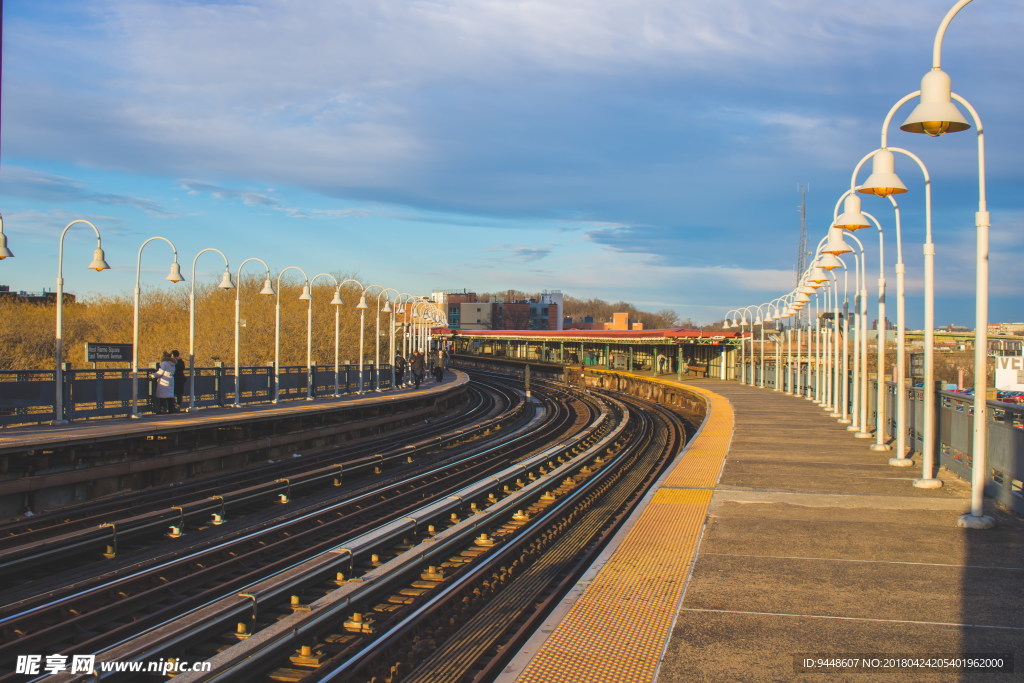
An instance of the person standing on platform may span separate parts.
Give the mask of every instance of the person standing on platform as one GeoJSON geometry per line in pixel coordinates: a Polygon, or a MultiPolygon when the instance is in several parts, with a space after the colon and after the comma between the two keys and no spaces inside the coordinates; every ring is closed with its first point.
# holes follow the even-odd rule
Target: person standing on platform
{"type": "Polygon", "coordinates": [[[410,356],[410,369],[412,373],[412,378],[416,389],[418,389],[420,384],[423,379],[425,372],[425,357],[422,350],[418,350],[410,356]]]}
{"type": "Polygon", "coordinates": [[[395,384],[396,388],[403,386],[404,375],[406,367],[406,361],[400,354],[396,354],[394,361],[395,377],[395,384]]]}
{"type": "Polygon", "coordinates": [[[174,384],[175,365],[170,354],[164,351],[159,366],[152,376],[156,381],[155,391],[156,395],[156,413],[162,414],[176,411],[174,407],[174,384]]]}
{"type": "Polygon", "coordinates": [[[175,366],[174,375],[174,392],[176,408],[174,412],[184,409],[185,373],[185,363],[181,358],[178,350],[172,350],[171,353],[172,360],[175,366]]]}

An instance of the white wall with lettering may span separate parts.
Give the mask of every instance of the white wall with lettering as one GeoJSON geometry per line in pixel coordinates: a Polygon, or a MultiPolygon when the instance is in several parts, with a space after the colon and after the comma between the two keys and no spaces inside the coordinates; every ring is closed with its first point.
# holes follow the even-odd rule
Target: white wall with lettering
{"type": "Polygon", "coordinates": [[[996,356],[995,388],[1000,390],[1015,391],[1024,391],[1024,356],[996,356]]]}

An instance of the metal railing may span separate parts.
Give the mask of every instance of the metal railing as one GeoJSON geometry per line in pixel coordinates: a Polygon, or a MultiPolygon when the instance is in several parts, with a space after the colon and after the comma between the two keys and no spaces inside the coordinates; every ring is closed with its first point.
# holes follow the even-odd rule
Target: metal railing
{"type": "MultiPolygon", "coordinates": [[[[999,501],[1019,514],[1024,514],[1024,405],[988,400],[987,405],[988,425],[986,495],[999,501]]],[[[937,462],[964,479],[971,481],[973,461],[973,395],[948,391],[936,391],[937,462]]],[[[923,448],[924,392],[921,387],[906,386],[907,406],[906,420],[907,442],[911,452],[907,455],[920,454],[923,448]]],[[[885,436],[896,439],[896,423],[897,387],[895,383],[886,381],[884,414],[885,436]]],[[[804,368],[797,373],[794,388],[799,395],[814,394],[813,373],[804,368]]],[[[872,432],[876,423],[876,379],[868,379],[868,428],[872,432]]],[[[765,389],[774,390],[776,376],[774,362],[765,362],[764,383],[765,389]]],[[[758,362],[747,366],[747,377],[752,377],[755,385],[760,385],[760,368],[758,362]]],[[[781,389],[788,390],[790,379],[783,370],[781,389]]],[[[852,388],[847,411],[852,412],[852,388]]]]}
{"type": "MultiPolygon", "coordinates": [[[[125,417],[131,414],[132,386],[131,371],[127,369],[104,370],[76,368],[65,365],[63,371],[64,420],[74,420],[105,417],[125,417]]],[[[55,419],[55,370],[8,370],[0,372],[0,427],[50,422],[55,419]]],[[[312,382],[305,366],[281,366],[279,375],[281,400],[305,399],[308,394],[315,398],[354,393],[360,389],[358,364],[341,365],[336,377],[333,366],[312,366],[312,382]]],[[[197,367],[186,381],[184,399],[188,403],[191,382],[195,382],[196,408],[226,407],[235,404],[235,384],[234,369],[219,364],[213,367],[197,367]]],[[[248,366],[240,368],[240,404],[270,403],[274,398],[274,370],[272,366],[248,366]]],[[[363,391],[374,391],[378,386],[382,390],[392,389],[390,365],[382,364],[378,370],[371,362],[363,367],[363,391]]],[[[153,412],[154,383],[149,377],[149,368],[140,368],[139,387],[139,412],[153,412]]]]}

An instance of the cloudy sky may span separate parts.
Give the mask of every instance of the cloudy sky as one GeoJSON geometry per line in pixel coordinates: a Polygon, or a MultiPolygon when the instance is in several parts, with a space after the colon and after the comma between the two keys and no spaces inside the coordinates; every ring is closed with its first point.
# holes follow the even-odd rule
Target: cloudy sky
{"type": "MultiPolygon", "coordinates": [[[[818,243],[860,157],[878,147],[882,122],[893,103],[916,88],[931,64],[932,40],[951,0],[301,0],[6,0],[4,11],[0,208],[13,257],[0,262],[0,284],[31,291],[55,288],[58,235],[70,220],[86,218],[100,227],[112,272],[85,271],[95,237],[77,225],[65,241],[65,288],[81,294],[130,292],[141,242],[154,235],[170,237],[189,278],[195,253],[210,246],[224,250],[233,265],[255,255],[280,268],[353,273],[363,280],[421,294],[433,290],[559,289],[570,295],[630,301],[647,310],[670,308],[701,323],[721,318],[727,309],[770,300],[793,288],[799,231],[798,186],[806,185],[809,242],[818,243]]],[[[1020,265],[1024,252],[1024,137],[1019,122],[1024,4],[1010,0],[975,0],[952,21],[943,49],[943,67],[985,121],[992,234],[992,320],[1022,320],[1020,265]]],[[[932,175],[938,277],[937,321],[974,325],[974,215],[978,200],[976,138],[973,131],[934,139],[899,132],[909,106],[897,113],[890,142],[920,155],[932,175]]],[[[922,173],[904,158],[896,166],[911,191],[901,198],[911,326],[921,325],[920,269],[924,208],[922,173]]],[[[142,252],[143,288],[163,287],[171,249],[153,242],[142,252]]],[[[887,259],[896,253],[891,209],[884,200],[867,198],[863,205],[886,225],[887,259]]],[[[212,282],[224,265],[210,252],[198,262],[197,280],[212,282]]],[[[872,289],[877,277],[877,238],[863,232],[872,289]]]]}

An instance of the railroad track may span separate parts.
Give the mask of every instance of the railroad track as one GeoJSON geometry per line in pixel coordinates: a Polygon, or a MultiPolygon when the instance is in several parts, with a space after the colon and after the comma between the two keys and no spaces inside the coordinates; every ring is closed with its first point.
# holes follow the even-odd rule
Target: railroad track
{"type": "MultiPolygon", "coordinates": [[[[48,566],[56,563],[63,570],[77,563],[105,561],[107,570],[116,570],[118,563],[108,562],[128,550],[168,541],[165,532],[175,539],[185,533],[186,529],[216,528],[230,517],[239,517],[285,499],[296,500],[308,492],[332,487],[342,478],[353,479],[370,470],[405,460],[416,459],[428,451],[505,426],[520,418],[521,397],[505,386],[472,387],[473,400],[461,414],[424,426],[416,432],[403,432],[372,443],[372,455],[366,455],[370,445],[363,443],[330,448],[289,461],[189,486],[185,485],[130,498],[113,509],[104,503],[99,512],[83,511],[89,523],[72,522],[49,525],[4,538],[0,546],[0,575],[9,587],[0,594],[3,603],[20,602],[33,589],[10,590],[23,576],[38,584],[40,576],[54,577],[48,566]],[[159,492],[160,504],[148,503],[159,492]]],[[[79,574],[86,577],[95,572],[87,570],[79,574]]],[[[78,583],[72,576],[63,583],[78,583]]]]}
{"type": "Polygon", "coordinates": [[[409,511],[404,511],[274,575],[99,653],[103,661],[173,660],[210,662],[211,673],[182,673],[177,680],[258,680],[291,681],[321,680],[432,681],[491,680],[604,545],[643,494],[681,448],[685,438],[683,419],[671,410],[635,399],[591,394],[571,398],[549,383],[538,382],[544,402],[562,393],[564,423],[593,425],[593,430],[515,459],[513,463],[409,511]]]}
{"type": "MultiPolygon", "coordinates": [[[[0,649],[0,662],[11,663],[15,655],[31,651],[78,653],[99,651],[184,613],[263,580],[277,581],[281,573],[291,573],[302,558],[325,553],[338,539],[367,533],[433,500],[443,499],[467,480],[477,480],[536,449],[536,443],[552,440],[557,434],[594,418],[584,410],[561,401],[547,400],[546,416],[526,426],[505,430],[501,445],[480,438],[466,453],[449,456],[445,462],[424,472],[394,480],[323,507],[297,515],[285,515],[262,528],[243,533],[229,541],[156,566],[150,566],[42,604],[34,605],[0,619],[6,642],[0,649]]],[[[375,456],[366,464],[377,473],[383,461],[375,456]]],[[[349,572],[355,569],[356,557],[349,557],[349,572]]],[[[422,531],[430,534],[433,524],[427,524],[422,531]]],[[[371,566],[375,561],[371,553],[366,559],[371,566]]],[[[465,434],[456,434],[453,440],[463,440],[465,434]]]]}
{"type": "MultiPolygon", "coordinates": [[[[83,529],[94,528],[120,517],[168,509],[168,493],[178,502],[215,496],[232,487],[242,487],[257,477],[274,478],[288,477],[308,469],[311,462],[331,462],[365,451],[364,439],[356,443],[347,443],[344,447],[327,449],[307,454],[302,462],[282,461],[233,473],[218,474],[214,477],[178,484],[171,489],[160,487],[107,500],[72,506],[56,511],[0,524],[0,554],[7,554],[10,549],[83,529]]],[[[471,385],[466,405],[441,419],[372,438],[377,449],[397,447],[408,442],[410,432],[421,438],[445,434],[461,425],[480,420],[483,416],[507,410],[517,402],[519,398],[471,385]]]]}

